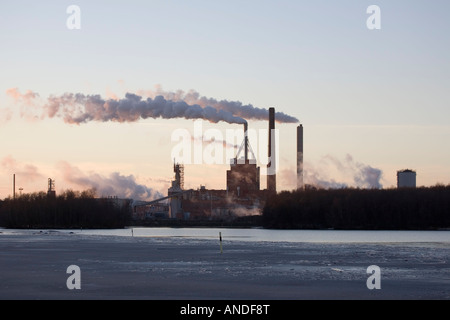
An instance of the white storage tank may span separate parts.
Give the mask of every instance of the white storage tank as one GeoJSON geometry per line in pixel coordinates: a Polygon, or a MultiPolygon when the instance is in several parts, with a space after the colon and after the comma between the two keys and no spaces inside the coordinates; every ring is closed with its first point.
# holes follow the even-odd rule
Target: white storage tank
{"type": "Polygon", "coordinates": [[[416,188],[416,172],[412,170],[408,169],[404,170],[402,170],[397,172],[397,187],[400,188],[416,188]]]}

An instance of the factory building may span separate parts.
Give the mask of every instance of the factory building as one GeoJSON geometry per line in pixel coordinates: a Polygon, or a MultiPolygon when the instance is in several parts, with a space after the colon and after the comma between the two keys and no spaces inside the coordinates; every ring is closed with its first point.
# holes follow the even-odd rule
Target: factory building
{"type": "Polygon", "coordinates": [[[156,203],[158,204],[154,204],[139,206],[133,211],[133,213],[132,217],[134,221],[140,221],[153,219],[164,218],[168,218],[169,206],[168,204],[162,203],[156,203]]]}
{"type": "Polygon", "coordinates": [[[230,165],[230,170],[227,171],[226,179],[227,191],[229,195],[240,197],[247,195],[250,193],[254,193],[260,190],[260,167],[257,167],[256,160],[252,151],[253,157],[250,161],[248,153],[251,148],[248,138],[248,124],[244,123],[244,140],[237,154],[236,158],[232,159],[230,165]],[[244,154],[243,158],[238,158],[242,150],[244,150],[244,154]]]}
{"type": "Polygon", "coordinates": [[[397,172],[397,187],[400,188],[416,188],[416,172],[412,170],[408,169],[404,170],[401,170],[397,172]]]}
{"type": "Polygon", "coordinates": [[[256,166],[256,164],[247,163],[243,164],[238,164],[236,160],[237,159],[233,159],[230,170],[227,171],[227,190],[229,193],[238,197],[244,196],[258,191],[260,190],[260,168],[256,166]]]}

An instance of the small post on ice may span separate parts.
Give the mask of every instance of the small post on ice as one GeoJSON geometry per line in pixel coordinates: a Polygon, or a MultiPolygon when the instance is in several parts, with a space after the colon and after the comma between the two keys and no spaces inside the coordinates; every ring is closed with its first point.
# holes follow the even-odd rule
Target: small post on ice
{"type": "Polygon", "coordinates": [[[222,244],[222,237],[221,232],[219,232],[220,246],[220,253],[222,254],[223,253],[222,244]]]}

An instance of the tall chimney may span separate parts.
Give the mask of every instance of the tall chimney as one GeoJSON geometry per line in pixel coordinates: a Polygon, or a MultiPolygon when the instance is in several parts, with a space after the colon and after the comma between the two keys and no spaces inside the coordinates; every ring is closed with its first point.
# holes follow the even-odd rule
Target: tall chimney
{"type": "Polygon", "coordinates": [[[300,125],[297,128],[297,189],[301,190],[304,188],[303,171],[303,127],[304,126],[300,125]]]}
{"type": "Polygon", "coordinates": [[[244,154],[245,164],[249,163],[248,162],[248,143],[249,145],[248,138],[248,124],[246,121],[244,124],[244,149],[245,147],[244,154]]]}
{"type": "Polygon", "coordinates": [[[267,187],[268,191],[276,192],[276,168],[275,139],[275,108],[271,107],[269,110],[269,131],[268,154],[268,164],[267,187]]]}
{"type": "Polygon", "coordinates": [[[15,189],[16,191],[15,184],[15,174],[13,174],[13,199],[15,199],[15,189]]]}

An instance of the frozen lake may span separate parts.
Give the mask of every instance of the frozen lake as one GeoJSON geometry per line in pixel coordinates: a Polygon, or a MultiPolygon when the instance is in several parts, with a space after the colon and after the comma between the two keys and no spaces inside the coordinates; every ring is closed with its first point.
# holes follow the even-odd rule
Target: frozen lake
{"type": "Polygon", "coordinates": [[[449,267],[450,235],[448,231],[334,231],[286,230],[197,228],[135,228],[116,230],[18,230],[0,229],[0,270],[2,277],[0,284],[0,299],[118,299],[189,300],[242,299],[246,300],[357,299],[450,299],[450,271],[449,267]],[[81,290],[69,290],[66,284],[68,278],[67,267],[77,265],[81,271],[81,290]],[[367,267],[377,265],[381,271],[381,290],[369,290],[366,282],[368,278],[367,267]],[[220,231],[223,238],[223,254],[218,240],[220,231]]]}
{"type": "MultiPolygon", "coordinates": [[[[87,235],[138,237],[169,238],[214,239],[218,239],[220,232],[224,241],[246,241],[259,242],[263,241],[274,242],[315,243],[405,243],[428,242],[435,242],[450,243],[450,231],[349,231],[327,230],[272,230],[255,228],[251,229],[219,228],[139,228],[135,228],[104,230],[54,230],[60,232],[87,235]]],[[[13,233],[18,234],[39,232],[39,230],[18,230],[0,229],[1,233],[13,233]]],[[[48,232],[48,230],[43,229],[43,231],[48,232]]]]}

